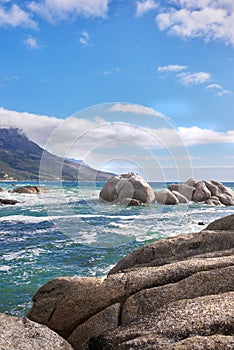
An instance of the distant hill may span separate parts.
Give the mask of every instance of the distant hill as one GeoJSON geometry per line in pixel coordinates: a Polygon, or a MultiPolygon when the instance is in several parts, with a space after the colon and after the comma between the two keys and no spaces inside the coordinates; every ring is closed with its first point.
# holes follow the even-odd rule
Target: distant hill
{"type": "Polygon", "coordinates": [[[46,151],[28,138],[21,130],[12,128],[2,128],[0,131],[0,179],[6,179],[13,178],[16,180],[39,180],[39,170],[40,172],[40,180],[54,181],[58,180],[58,174],[62,173],[62,179],[68,181],[92,181],[105,181],[114,175],[113,174],[96,170],[88,166],[81,163],[77,163],[73,161],[65,160],[46,151]],[[43,162],[44,166],[40,169],[42,154],[45,162],[43,162]]]}

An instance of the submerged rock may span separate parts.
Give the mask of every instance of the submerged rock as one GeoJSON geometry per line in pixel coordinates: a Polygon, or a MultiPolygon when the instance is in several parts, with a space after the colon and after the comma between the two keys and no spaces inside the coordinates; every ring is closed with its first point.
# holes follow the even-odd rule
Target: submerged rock
{"type": "Polygon", "coordinates": [[[5,350],[68,350],[72,350],[71,345],[61,337],[50,329],[45,326],[33,322],[26,318],[22,318],[10,316],[4,314],[0,314],[0,349],[5,350]]]}
{"type": "Polygon", "coordinates": [[[139,175],[131,174],[123,174],[121,175],[116,175],[111,178],[105,185],[102,189],[99,196],[101,200],[108,202],[115,203],[122,203],[126,200],[137,200],[141,203],[151,203],[155,202],[155,197],[154,192],[150,185],[143,179],[139,175]]]}
{"type": "Polygon", "coordinates": [[[0,205],[14,205],[20,202],[16,201],[18,200],[10,199],[1,199],[0,197],[0,205]]]}
{"type": "Polygon", "coordinates": [[[35,194],[44,193],[48,193],[49,191],[46,187],[42,186],[24,186],[16,188],[11,191],[13,193],[18,193],[35,194]]]}
{"type": "Polygon", "coordinates": [[[34,304],[28,315],[30,319],[46,325],[60,334],[70,342],[75,350],[85,349],[102,350],[114,349],[119,350],[149,349],[172,350],[199,350],[222,350],[233,349],[234,341],[234,214],[211,223],[203,231],[159,240],[139,249],[123,258],[110,272],[107,278],[99,278],[63,277],[54,279],[38,290],[33,299],[34,304]]]}

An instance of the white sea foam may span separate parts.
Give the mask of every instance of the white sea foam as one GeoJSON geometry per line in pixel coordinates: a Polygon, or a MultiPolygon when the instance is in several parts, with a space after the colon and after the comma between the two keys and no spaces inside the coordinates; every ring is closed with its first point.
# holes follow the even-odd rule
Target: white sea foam
{"type": "Polygon", "coordinates": [[[116,215],[86,214],[77,214],[75,215],[71,215],[43,216],[34,217],[36,216],[15,215],[12,215],[0,217],[0,222],[10,221],[11,222],[15,222],[34,223],[38,223],[46,221],[53,221],[60,220],[73,219],[71,220],[80,219],[98,218],[117,219],[129,221],[132,220],[136,218],[136,216],[124,216],[120,215],[120,216],[116,215]]]}
{"type": "Polygon", "coordinates": [[[33,248],[26,250],[24,249],[17,252],[4,254],[2,256],[2,260],[5,261],[9,261],[16,260],[27,257],[28,258],[34,258],[38,256],[43,253],[48,253],[48,250],[46,250],[39,248],[33,248]]]}
{"type": "Polygon", "coordinates": [[[7,272],[13,268],[9,266],[0,266],[0,271],[5,272],[7,272]]]}

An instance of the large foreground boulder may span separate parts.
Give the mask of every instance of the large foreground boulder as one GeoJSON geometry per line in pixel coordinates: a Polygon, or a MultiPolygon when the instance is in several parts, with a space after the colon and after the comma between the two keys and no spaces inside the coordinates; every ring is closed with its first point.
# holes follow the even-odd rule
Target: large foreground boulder
{"type": "Polygon", "coordinates": [[[29,320],[30,319],[10,316],[4,314],[0,314],[0,349],[3,350],[72,350],[70,344],[57,334],[45,326],[43,326],[29,320]]]}
{"type": "Polygon", "coordinates": [[[110,349],[123,350],[145,349],[170,350],[221,350],[234,349],[234,214],[214,222],[201,232],[179,235],[175,237],[159,240],[139,249],[123,258],[110,272],[107,278],[60,277],[49,282],[38,290],[33,299],[34,304],[28,315],[30,319],[46,325],[60,334],[70,342],[75,350],[106,350],[110,349]]]}
{"type": "Polygon", "coordinates": [[[170,349],[187,350],[222,350],[233,349],[234,341],[234,326],[233,322],[234,306],[234,291],[217,295],[181,299],[177,301],[169,303],[163,307],[157,308],[153,303],[151,311],[147,313],[147,317],[141,315],[128,325],[123,325],[112,331],[91,339],[89,349],[95,350],[128,349],[137,349],[141,350],[145,349],[166,350],[170,349]]]}
{"type": "MultiPolygon", "coordinates": [[[[151,203],[155,202],[155,197],[154,192],[150,185],[143,179],[138,175],[130,173],[130,174],[115,175],[108,181],[102,189],[99,196],[101,200],[108,202],[122,204],[126,205],[126,199],[131,206],[131,200],[135,200],[139,201],[139,204],[144,203],[151,203]]],[[[138,203],[133,201],[132,203],[138,203]]]]}
{"type": "Polygon", "coordinates": [[[43,186],[35,186],[27,185],[29,186],[24,186],[16,188],[11,191],[13,193],[19,193],[32,194],[47,193],[49,192],[48,188],[47,188],[43,186]]]}

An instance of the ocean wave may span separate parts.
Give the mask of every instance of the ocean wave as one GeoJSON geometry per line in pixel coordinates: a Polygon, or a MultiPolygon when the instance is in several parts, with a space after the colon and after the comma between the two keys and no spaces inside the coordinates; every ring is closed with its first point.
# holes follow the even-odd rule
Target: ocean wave
{"type": "Polygon", "coordinates": [[[91,214],[78,214],[74,215],[67,215],[47,216],[32,216],[16,215],[12,215],[0,217],[0,222],[15,222],[34,223],[38,223],[46,221],[53,221],[60,220],[73,219],[71,220],[80,219],[89,219],[93,218],[97,219],[98,218],[113,219],[128,220],[132,220],[136,218],[136,216],[111,215],[91,214]]]}
{"type": "Polygon", "coordinates": [[[28,250],[22,250],[18,252],[11,253],[7,253],[2,255],[1,260],[6,261],[10,261],[15,260],[13,261],[20,259],[25,259],[25,257],[29,258],[33,258],[37,257],[41,254],[44,253],[48,253],[48,250],[43,249],[39,248],[32,248],[28,250]]]}
{"type": "Polygon", "coordinates": [[[0,267],[0,271],[3,272],[7,272],[13,268],[9,266],[3,266],[5,265],[1,266],[0,267]]]}

